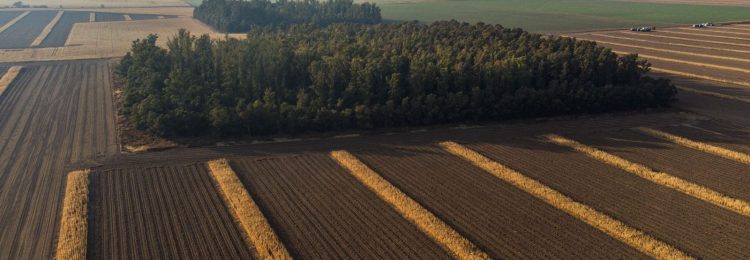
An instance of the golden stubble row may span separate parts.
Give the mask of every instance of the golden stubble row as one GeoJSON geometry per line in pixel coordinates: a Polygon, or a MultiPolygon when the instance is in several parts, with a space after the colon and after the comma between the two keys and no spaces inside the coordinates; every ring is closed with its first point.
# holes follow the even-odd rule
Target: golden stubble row
{"type": "Polygon", "coordinates": [[[721,147],[705,143],[692,140],[665,132],[650,128],[640,127],[636,129],[646,134],[684,146],[692,149],[722,157],[731,160],[750,165],[750,155],[721,147]]]}
{"type": "Polygon", "coordinates": [[[444,142],[439,144],[447,151],[467,161],[500,179],[524,191],[556,208],[561,210],[618,240],[625,243],[642,252],[658,259],[692,259],[692,257],[668,244],[656,239],[641,231],[631,227],[584,204],[580,203],[553,189],[506,166],[496,162],[475,151],[454,142],[444,142]]]}
{"type": "Polygon", "coordinates": [[[8,69],[4,75],[0,78],[0,94],[1,96],[4,92],[12,83],[19,74],[23,68],[22,66],[12,66],[12,67],[8,69]]]}
{"type": "Polygon", "coordinates": [[[262,259],[291,259],[290,254],[278,237],[256,203],[252,198],[226,159],[221,159],[208,162],[210,174],[218,187],[225,202],[235,219],[241,226],[249,241],[250,246],[256,249],[262,259]]]}
{"type": "Polygon", "coordinates": [[[456,231],[418,203],[382,177],[349,152],[341,150],[331,152],[329,156],[384,201],[391,205],[397,212],[440,245],[458,259],[491,259],[488,255],[471,242],[465,238],[456,231]]]}
{"type": "Polygon", "coordinates": [[[88,226],[87,222],[89,198],[89,170],[81,170],[68,173],[62,211],[62,217],[60,223],[60,229],[55,254],[55,259],[62,260],[82,260],[86,259],[87,240],[88,226]]]}
{"type": "Polygon", "coordinates": [[[576,141],[554,134],[550,134],[545,136],[547,140],[558,145],[568,147],[574,150],[597,160],[616,167],[642,178],[652,182],[675,190],[685,194],[750,218],[750,204],[742,200],[730,197],[698,184],[690,182],[666,173],[653,170],[643,165],[628,161],[620,157],[580,143],[576,141]]]}

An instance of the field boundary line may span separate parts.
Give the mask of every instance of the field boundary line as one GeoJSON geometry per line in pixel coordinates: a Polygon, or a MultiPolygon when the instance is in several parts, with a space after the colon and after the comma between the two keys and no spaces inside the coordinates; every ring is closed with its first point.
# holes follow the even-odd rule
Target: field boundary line
{"type": "Polygon", "coordinates": [[[21,71],[23,67],[21,66],[11,66],[6,72],[0,79],[0,95],[1,97],[4,92],[12,83],[19,74],[21,71]]]}
{"type": "Polygon", "coordinates": [[[354,155],[344,150],[338,150],[330,152],[330,157],[379,197],[386,202],[406,219],[456,257],[460,259],[491,259],[488,255],[436,216],[382,177],[376,172],[362,162],[354,155]]]}
{"type": "Polygon", "coordinates": [[[650,128],[642,127],[635,128],[643,133],[689,148],[718,156],[745,164],[750,165],[750,155],[721,147],[705,143],[692,140],[665,132],[650,128]]]}
{"type": "Polygon", "coordinates": [[[729,36],[715,35],[706,34],[694,33],[685,32],[665,31],[661,31],[662,33],[673,34],[685,35],[694,36],[701,36],[717,38],[728,39],[739,40],[746,41],[750,41],[750,38],[745,38],[729,36]]]}
{"type": "Polygon", "coordinates": [[[1,33],[9,28],[15,24],[26,16],[30,13],[30,11],[26,11],[24,12],[13,19],[1,27],[0,28],[0,33],[1,33]]]}
{"type": "Polygon", "coordinates": [[[37,47],[42,44],[42,43],[47,37],[51,32],[64,14],[64,11],[58,11],[56,15],[44,28],[31,44],[30,47],[37,47]]]}
{"type": "Polygon", "coordinates": [[[750,54],[750,51],[731,49],[718,48],[698,45],[685,44],[668,42],[656,42],[647,40],[628,37],[609,35],[607,34],[591,33],[591,35],[596,36],[622,40],[635,41],[656,44],[664,44],[673,46],[702,49],[708,50],[723,51],[734,52],[739,53],[750,54]]]}
{"type": "Polygon", "coordinates": [[[88,225],[87,220],[88,214],[90,173],[89,169],[70,172],[67,177],[59,234],[55,252],[55,259],[60,259],[82,260],[86,259],[88,225]]]}
{"type": "Polygon", "coordinates": [[[667,69],[652,67],[651,71],[655,72],[672,74],[682,76],[713,81],[741,86],[736,88],[743,89],[747,89],[743,87],[746,87],[750,88],[750,82],[746,82],[730,80],[724,79],[708,76],[690,73],[678,71],[667,69]]]}
{"type": "Polygon", "coordinates": [[[652,47],[642,46],[605,41],[601,41],[597,40],[596,42],[609,45],[616,45],[629,48],[634,48],[655,51],[683,55],[700,57],[709,58],[720,59],[733,61],[744,62],[750,63],[750,59],[737,58],[717,55],[704,54],[672,50],[652,47]]]}
{"type": "Polygon", "coordinates": [[[609,165],[614,166],[637,176],[663,186],[726,209],[750,218],[750,204],[742,200],[729,197],[711,189],[666,173],[653,170],[647,166],[632,162],[620,157],[566,138],[559,135],[549,134],[545,136],[547,140],[558,145],[571,148],[576,151],[609,165]]]}
{"type": "Polygon", "coordinates": [[[95,12],[91,12],[89,16],[89,22],[96,22],[96,14],[95,12]]]}
{"type": "Polygon", "coordinates": [[[622,222],[596,210],[585,204],[578,202],[556,190],[538,181],[493,160],[475,151],[455,142],[450,141],[440,143],[441,148],[465,160],[498,178],[566,213],[612,237],[646,254],[658,259],[694,259],[685,253],[664,242],[652,237],[644,232],[629,226],[622,222]]]}
{"type": "MultiPolygon", "coordinates": [[[[659,60],[667,62],[682,63],[702,67],[712,68],[730,71],[742,72],[743,73],[750,73],[750,69],[745,69],[726,66],[706,63],[696,62],[678,59],[660,57],[658,56],[648,55],[642,54],[638,54],[639,57],[647,59],[655,60],[659,60]]],[[[629,52],[619,51],[613,50],[614,53],[622,55],[627,55],[632,53],[629,52]]]]}
{"type": "Polygon", "coordinates": [[[130,15],[126,14],[124,14],[123,17],[125,21],[133,21],[133,20],[130,15]]]}
{"type": "Polygon", "coordinates": [[[728,31],[724,31],[712,29],[709,29],[703,28],[707,30],[705,30],[692,28],[673,28],[675,29],[688,31],[703,32],[716,33],[721,35],[722,34],[726,34],[744,36],[750,36],[750,33],[734,32],[728,31]]]}
{"type": "Polygon", "coordinates": [[[680,37],[669,36],[652,34],[638,34],[633,32],[625,31],[627,32],[623,32],[623,33],[631,35],[640,35],[648,37],[652,37],[668,39],[679,40],[707,43],[726,45],[728,45],[740,47],[750,47],[750,44],[735,43],[729,42],[714,41],[712,40],[695,39],[680,37]]]}
{"type": "Polygon", "coordinates": [[[212,177],[219,189],[226,205],[230,210],[236,221],[238,221],[247,237],[251,246],[256,249],[262,259],[293,259],[278,237],[266,218],[248,192],[226,159],[219,159],[207,162],[212,177]]]}
{"type": "Polygon", "coordinates": [[[740,102],[749,103],[750,103],[750,99],[718,93],[716,92],[705,91],[681,86],[675,86],[679,89],[683,91],[690,92],[707,96],[709,96],[726,99],[740,102]]]}

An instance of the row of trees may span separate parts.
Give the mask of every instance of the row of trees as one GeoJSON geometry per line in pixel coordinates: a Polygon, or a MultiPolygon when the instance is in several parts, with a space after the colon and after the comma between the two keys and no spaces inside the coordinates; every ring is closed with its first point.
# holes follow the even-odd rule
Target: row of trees
{"type": "Polygon", "coordinates": [[[498,25],[470,24],[451,21],[429,24],[411,23],[374,25],[338,24],[322,27],[311,25],[294,25],[285,29],[257,28],[250,31],[246,40],[229,39],[213,41],[207,36],[195,37],[184,31],[168,41],[166,49],[155,46],[156,36],[134,42],[130,53],[123,60],[117,71],[126,79],[125,112],[136,127],[161,135],[261,135],[279,133],[419,125],[584,113],[594,113],[666,106],[673,100],[677,90],[668,80],[648,77],[649,64],[633,55],[619,57],[610,50],[598,46],[593,42],[531,34],[519,29],[507,29],[498,25]]]}
{"type": "Polygon", "coordinates": [[[329,0],[322,2],[315,0],[294,1],[282,0],[272,2],[268,0],[207,0],[194,10],[194,17],[222,31],[229,32],[245,32],[254,26],[296,24],[311,23],[319,25],[326,25],[334,23],[352,23],[373,24],[380,23],[382,19],[379,8],[374,4],[365,3],[361,4],[354,4],[352,0],[329,0]]]}

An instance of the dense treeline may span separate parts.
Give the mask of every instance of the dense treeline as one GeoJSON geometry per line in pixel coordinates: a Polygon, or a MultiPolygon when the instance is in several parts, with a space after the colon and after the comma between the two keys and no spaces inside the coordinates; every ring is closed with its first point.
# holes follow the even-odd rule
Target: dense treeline
{"type": "Polygon", "coordinates": [[[459,23],[452,21],[429,24],[411,23],[369,26],[350,24],[338,24],[325,27],[298,24],[285,29],[259,28],[251,31],[247,40],[230,39],[213,41],[207,36],[195,37],[184,31],[169,41],[166,49],[155,46],[156,36],[134,42],[131,51],[122,61],[117,71],[126,81],[124,111],[137,128],[161,135],[258,135],[316,130],[365,129],[379,127],[418,125],[583,113],[593,113],[667,106],[673,99],[677,90],[667,79],[652,79],[644,75],[649,69],[649,64],[633,55],[620,57],[592,42],[531,34],[519,29],[507,29],[497,25],[459,23]]]}
{"type": "Polygon", "coordinates": [[[354,4],[352,0],[328,0],[324,2],[313,0],[296,1],[292,0],[281,0],[274,2],[267,0],[206,0],[194,10],[194,17],[222,31],[229,32],[246,32],[254,26],[300,24],[312,23],[319,25],[326,25],[334,23],[350,23],[373,24],[380,23],[382,19],[379,7],[371,3],[354,4]]]}

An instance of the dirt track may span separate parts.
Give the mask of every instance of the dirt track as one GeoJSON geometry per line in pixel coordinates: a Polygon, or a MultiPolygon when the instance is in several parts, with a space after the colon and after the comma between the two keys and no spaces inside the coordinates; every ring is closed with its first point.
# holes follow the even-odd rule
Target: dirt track
{"type": "Polygon", "coordinates": [[[113,110],[109,82],[109,63],[102,61],[59,64],[27,64],[16,80],[0,97],[0,153],[0,220],[0,259],[51,259],[58,226],[67,163],[75,162],[85,163],[89,159],[116,153],[118,149],[114,128],[113,110]]]}
{"type": "Polygon", "coordinates": [[[253,249],[246,246],[241,229],[236,225],[209,176],[205,164],[194,164],[183,166],[144,168],[135,168],[94,173],[91,180],[91,206],[88,255],[92,259],[246,259],[255,258],[253,249]]]}

